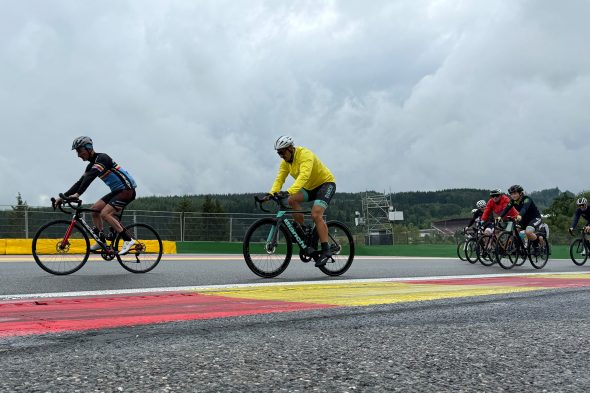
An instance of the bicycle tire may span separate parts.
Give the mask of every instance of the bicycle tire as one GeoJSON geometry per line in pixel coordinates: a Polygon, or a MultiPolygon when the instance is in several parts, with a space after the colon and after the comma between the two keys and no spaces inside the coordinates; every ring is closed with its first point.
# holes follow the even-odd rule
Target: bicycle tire
{"type": "Polygon", "coordinates": [[[479,238],[477,245],[477,255],[479,260],[482,265],[487,266],[491,266],[496,263],[495,252],[496,242],[495,238],[489,235],[484,235],[479,238]]]}
{"type": "Polygon", "coordinates": [[[292,246],[291,235],[283,225],[278,225],[279,230],[283,237],[285,244],[285,256],[279,258],[274,261],[278,266],[272,269],[265,269],[264,267],[258,266],[266,262],[266,267],[271,263],[270,258],[276,251],[277,247],[271,251],[266,249],[266,244],[263,245],[268,236],[268,231],[277,225],[277,220],[269,217],[258,220],[249,227],[245,235],[243,242],[243,255],[248,268],[255,274],[263,278],[272,278],[281,274],[287,267],[291,261],[293,244],[292,246]],[[264,256],[263,251],[268,256],[265,261],[259,261],[258,258],[253,258],[252,250],[261,250],[261,255],[264,256]],[[268,229],[262,229],[260,234],[257,231],[264,226],[268,226],[268,229]]]}
{"type": "Polygon", "coordinates": [[[518,249],[517,245],[516,240],[513,234],[509,232],[502,232],[498,237],[496,244],[496,259],[498,263],[502,268],[507,270],[512,269],[517,261],[518,257],[518,249]]]}
{"type": "Polygon", "coordinates": [[[72,221],[60,220],[56,220],[43,225],[36,233],[32,241],[32,254],[37,265],[47,272],[54,275],[69,275],[79,270],[87,262],[90,252],[90,248],[88,236],[81,226],[75,224],[70,235],[70,239],[79,239],[83,240],[83,245],[76,249],[86,250],[80,254],[68,253],[71,249],[71,242],[66,249],[60,247],[61,240],[70,226],[72,221]],[[40,239],[52,239],[56,241],[54,251],[53,247],[44,249],[48,252],[46,253],[41,252],[40,239]],[[57,266],[63,266],[64,270],[57,270],[57,266]],[[67,261],[67,256],[71,256],[72,261],[67,261]]]}
{"type": "Polygon", "coordinates": [[[573,240],[571,244],[569,249],[570,257],[574,263],[578,266],[583,266],[586,262],[588,258],[588,249],[584,243],[583,240],[578,238],[578,239],[573,240]]]}
{"type": "Polygon", "coordinates": [[[116,257],[120,265],[129,272],[136,273],[146,273],[154,269],[160,263],[163,252],[162,240],[156,230],[152,227],[146,224],[137,223],[127,226],[126,229],[129,234],[133,234],[133,237],[137,242],[130,250],[128,254],[119,255],[118,251],[122,246],[123,240],[120,233],[117,236],[113,244],[116,257]],[[148,256],[154,256],[154,258],[145,258],[148,256]]]}
{"type": "Polygon", "coordinates": [[[477,239],[473,238],[468,240],[467,241],[465,245],[465,253],[466,259],[469,263],[474,264],[478,262],[479,258],[477,249],[478,245],[477,243],[477,239]]]}
{"type": "Polygon", "coordinates": [[[528,252],[529,256],[529,260],[532,266],[537,269],[542,269],[546,264],[548,260],[550,252],[550,246],[545,236],[541,234],[537,234],[539,249],[538,253],[535,251],[531,241],[529,241],[528,252]]]}
{"type": "Polygon", "coordinates": [[[331,276],[339,276],[345,273],[351,266],[355,255],[355,248],[354,239],[350,231],[346,225],[338,221],[328,221],[326,224],[328,228],[329,238],[329,246],[333,255],[333,263],[331,260],[324,265],[318,268],[325,274],[331,276]],[[348,243],[348,247],[342,242],[345,238],[348,243]],[[349,254],[340,254],[343,252],[349,254]]]}
{"type": "Polygon", "coordinates": [[[468,259],[465,255],[466,247],[468,240],[463,240],[457,244],[457,255],[461,261],[468,261],[468,259]]]}

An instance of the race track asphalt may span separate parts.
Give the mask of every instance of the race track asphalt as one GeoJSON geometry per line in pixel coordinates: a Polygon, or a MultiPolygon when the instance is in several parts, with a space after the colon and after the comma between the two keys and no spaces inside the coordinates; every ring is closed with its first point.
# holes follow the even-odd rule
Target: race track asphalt
{"type": "MultiPolygon", "coordinates": [[[[166,256],[154,270],[146,274],[132,274],[123,269],[116,261],[90,260],[80,271],[68,276],[53,276],[40,269],[30,256],[0,257],[0,295],[97,290],[149,288],[230,284],[241,284],[322,280],[387,278],[392,277],[415,277],[496,274],[508,273],[497,265],[486,267],[480,264],[471,264],[454,259],[386,257],[356,257],[352,267],[343,276],[334,278],[326,276],[311,264],[293,260],[285,272],[275,279],[263,279],[253,274],[247,267],[242,257],[237,255],[197,255],[183,254],[166,256]]],[[[575,266],[570,260],[550,260],[541,272],[590,272],[590,265],[581,267],[575,266]]],[[[539,272],[527,262],[524,266],[511,269],[509,273],[534,273],[539,272]]]]}
{"type": "MultiPolygon", "coordinates": [[[[87,331],[0,338],[0,391],[45,392],[77,391],[136,392],[156,391],[237,392],[253,391],[424,392],[581,392],[590,390],[590,374],[586,367],[590,352],[590,286],[521,292],[358,307],[347,307],[188,321],[87,331]]],[[[254,277],[240,260],[188,261],[165,261],[152,274],[136,275],[125,272],[115,263],[91,263],[78,273],[67,277],[51,277],[29,262],[0,263],[3,294],[16,294],[116,288],[144,288],[241,283],[269,283],[296,281],[333,281],[311,266],[298,263],[291,266],[279,279],[265,280],[254,277]]],[[[476,275],[506,272],[497,267],[488,268],[444,259],[359,259],[344,279],[476,275]]],[[[590,272],[567,261],[550,261],[544,272],[590,272]]],[[[531,266],[513,269],[511,273],[537,273],[531,266]]]]}

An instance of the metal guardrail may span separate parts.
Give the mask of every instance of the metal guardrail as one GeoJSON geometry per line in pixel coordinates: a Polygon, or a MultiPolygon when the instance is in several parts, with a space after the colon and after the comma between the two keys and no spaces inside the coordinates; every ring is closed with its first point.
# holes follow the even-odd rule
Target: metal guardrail
{"type": "MultiPolygon", "coordinates": [[[[252,223],[262,217],[275,216],[271,214],[217,213],[182,212],[132,210],[125,210],[123,217],[123,223],[141,222],[153,226],[159,233],[162,240],[179,241],[218,241],[241,242],[247,230],[252,223]]],[[[40,227],[51,220],[70,220],[69,216],[46,207],[34,207],[30,206],[15,208],[9,205],[0,205],[0,238],[32,238],[40,227]]],[[[454,242],[453,238],[437,239],[430,237],[420,237],[416,232],[394,231],[393,236],[393,244],[417,244],[437,242],[454,242]]],[[[357,244],[365,244],[366,240],[365,234],[355,230],[355,224],[352,220],[345,223],[354,233],[357,244]]],[[[84,219],[91,224],[90,213],[85,213],[84,219]]]]}
{"type": "MultiPolygon", "coordinates": [[[[253,222],[262,217],[273,216],[268,214],[213,213],[152,211],[136,210],[126,210],[122,218],[123,223],[131,223],[140,222],[155,227],[163,240],[180,241],[229,241],[238,242],[242,240],[248,228],[253,222]]],[[[16,210],[8,205],[0,205],[0,238],[32,238],[40,227],[49,221],[62,219],[67,221],[69,217],[60,212],[56,212],[47,208],[33,207],[23,207],[16,210]]],[[[84,218],[87,222],[91,222],[90,213],[85,213],[84,218]]]]}

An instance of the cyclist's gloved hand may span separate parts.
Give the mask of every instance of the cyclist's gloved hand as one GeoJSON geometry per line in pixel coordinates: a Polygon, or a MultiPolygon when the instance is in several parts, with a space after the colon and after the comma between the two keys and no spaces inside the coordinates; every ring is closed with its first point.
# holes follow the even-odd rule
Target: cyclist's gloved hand
{"type": "Polygon", "coordinates": [[[569,235],[574,235],[574,228],[569,227],[571,228],[568,229],[568,232],[571,234],[569,235]]]}
{"type": "Polygon", "coordinates": [[[281,191],[276,194],[279,198],[284,199],[288,198],[289,196],[289,195],[288,191],[281,191]]]}
{"type": "Polygon", "coordinates": [[[515,219],[517,222],[520,222],[522,219],[523,218],[519,215],[517,215],[515,219]]]}
{"type": "Polygon", "coordinates": [[[585,229],[585,231],[586,233],[590,233],[590,226],[586,226],[585,229]]]}
{"type": "Polygon", "coordinates": [[[467,226],[465,227],[464,228],[464,233],[466,233],[468,231],[469,227],[467,226]]]}
{"type": "Polygon", "coordinates": [[[263,201],[267,201],[274,195],[270,193],[267,193],[261,197],[260,200],[263,201]]]}
{"type": "Polygon", "coordinates": [[[496,217],[495,219],[496,223],[501,223],[503,221],[502,218],[503,217],[496,217]]]}

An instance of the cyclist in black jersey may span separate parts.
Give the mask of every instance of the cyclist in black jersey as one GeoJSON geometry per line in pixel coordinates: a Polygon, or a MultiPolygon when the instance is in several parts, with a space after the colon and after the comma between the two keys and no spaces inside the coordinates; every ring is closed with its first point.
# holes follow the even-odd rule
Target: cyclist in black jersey
{"type": "Polygon", "coordinates": [[[525,195],[523,187],[519,185],[513,185],[508,190],[511,200],[504,210],[500,215],[501,218],[511,207],[514,207],[518,212],[516,219],[524,229],[524,234],[532,243],[536,248],[538,245],[538,238],[535,233],[540,227],[542,223],[541,214],[531,197],[525,195]]]}
{"type": "Polygon", "coordinates": [[[586,233],[590,233],[590,209],[588,209],[588,200],[584,197],[580,197],[576,202],[577,207],[578,207],[574,215],[572,223],[569,229],[570,233],[573,233],[581,217],[582,217],[586,220],[585,229],[586,233]]]}
{"type": "Polygon", "coordinates": [[[475,221],[481,221],[481,218],[485,209],[487,202],[484,200],[479,200],[476,204],[476,208],[472,210],[473,215],[472,218],[468,224],[464,229],[465,232],[473,225],[477,222],[475,221]]]}
{"type": "MultiPolygon", "coordinates": [[[[72,150],[76,150],[78,157],[89,162],[83,175],[64,195],[75,199],[79,198],[96,178],[100,177],[112,191],[101,198],[91,208],[97,211],[92,213],[92,219],[95,226],[93,230],[101,239],[105,240],[103,219],[115,230],[120,233],[124,241],[123,246],[119,253],[121,255],[127,254],[136,241],[123,228],[116,216],[126,206],[135,199],[135,194],[136,183],[129,173],[122,168],[105,153],[98,153],[94,151],[92,138],[83,136],[75,139],[72,145],[72,150]]],[[[92,251],[100,250],[100,245],[96,243],[90,247],[92,251]]],[[[63,201],[58,197],[55,204],[59,204],[63,201]]]]}

